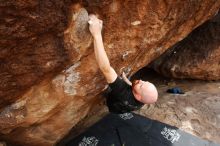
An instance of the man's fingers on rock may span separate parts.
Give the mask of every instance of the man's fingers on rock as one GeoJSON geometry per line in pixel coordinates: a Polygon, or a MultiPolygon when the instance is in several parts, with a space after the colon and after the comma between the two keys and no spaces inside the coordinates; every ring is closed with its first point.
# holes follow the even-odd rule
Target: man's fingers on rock
{"type": "Polygon", "coordinates": [[[91,14],[90,13],[89,18],[95,18],[97,17],[93,14],[91,14]]]}
{"type": "Polygon", "coordinates": [[[89,14],[89,19],[93,21],[94,23],[94,21],[98,21],[99,20],[96,15],[92,14],[90,16],[89,14]]]}
{"type": "Polygon", "coordinates": [[[90,19],[88,22],[91,26],[92,22],[90,19]]]}

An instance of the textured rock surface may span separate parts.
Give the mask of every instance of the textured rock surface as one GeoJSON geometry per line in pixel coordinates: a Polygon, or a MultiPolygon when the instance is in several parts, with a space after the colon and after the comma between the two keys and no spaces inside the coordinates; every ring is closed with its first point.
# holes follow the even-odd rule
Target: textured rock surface
{"type": "Polygon", "coordinates": [[[7,145],[3,142],[0,142],[0,146],[5,146],[7,145]]]}
{"type": "Polygon", "coordinates": [[[112,65],[118,73],[125,69],[130,75],[147,64],[163,53],[169,47],[178,41],[183,39],[186,35],[196,27],[215,14],[220,6],[220,1],[213,0],[201,1],[180,1],[172,2],[162,1],[159,3],[155,1],[121,1],[117,0],[111,1],[106,0],[73,2],[66,0],[43,1],[37,0],[25,1],[27,0],[7,1],[0,0],[0,48],[0,116],[0,137],[6,141],[27,146],[32,145],[52,145],[60,139],[89,112],[89,111],[99,100],[99,94],[105,86],[106,83],[96,64],[91,43],[91,39],[86,21],[88,20],[88,12],[97,13],[104,21],[104,27],[103,34],[105,43],[105,47],[111,61],[112,65]]]}
{"type": "Polygon", "coordinates": [[[153,68],[158,72],[166,76],[178,78],[190,78],[194,79],[213,80],[220,80],[220,11],[213,19],[207,22],[195,30],[186,38],[180,42],[170,49],[156,60],[153,63],[153,68]]]}
{"type": "Polygon", "coordinates": [[[63,1],[56,1],[52,2],[48,0],[42,1],[30,0],[32,1],[20,0],[16,1],[10,0],[8,1],[0,0],[0,18],[1,16],[0,33],[1,37],[0,42],[0,80],[1,80],[0,85],[0,107],[8,105],[17,99],[33,85],[38,83],[47,76],[57,71],[67,61],[68,57],[64,48],[62,34],[67,24],[66,14],[63,12],[66,8],[63,1]]]}

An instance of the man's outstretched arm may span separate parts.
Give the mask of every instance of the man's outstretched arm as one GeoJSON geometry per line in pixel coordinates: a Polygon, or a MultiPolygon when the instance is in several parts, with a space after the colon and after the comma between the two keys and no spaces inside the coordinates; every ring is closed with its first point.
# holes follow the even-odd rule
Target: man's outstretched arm
{"type": "Polygon", "coordinates": [[[89,28],[92,35],[94,39],[94,48],[96,60],[100,69],[104,75],[108,83],[112,83],[116,80],[117,76],[117,74],[113,68],[111,66],[109,60],[105,51],[104,48],[101,32],[102,28],[102,21],[98,19],[95,15],[90,15],[89,18],[90,18],[89,23],[90,24],[89,28]]]}

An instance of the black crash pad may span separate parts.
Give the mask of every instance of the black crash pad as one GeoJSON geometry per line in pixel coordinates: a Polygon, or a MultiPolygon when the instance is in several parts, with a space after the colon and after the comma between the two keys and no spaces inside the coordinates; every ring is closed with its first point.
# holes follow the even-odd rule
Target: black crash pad
{"type": "Polygon", "coordinates": [[[109,113],[109,114],[92,126],[86,131],[80,135],[73,139],[68,142],[65,146],[220,146],[220,145],[209,141],[207,141],[192,135],[182,131],[176,127],[165,124],[133,113],[115,114],[109,113]]]}

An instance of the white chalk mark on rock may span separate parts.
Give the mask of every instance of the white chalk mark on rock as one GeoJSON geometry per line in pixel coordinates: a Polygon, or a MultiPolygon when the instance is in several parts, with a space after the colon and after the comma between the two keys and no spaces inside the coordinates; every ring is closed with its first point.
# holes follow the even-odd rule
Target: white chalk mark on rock
{"type": "Polygon", "coordinates": [[[131,23],[131,25],[136,26],[136,25],[140,25],[141,23],[141,21],[135,21],[131,23]]]}
{"type": "Polygon", "coordinates": [[[80,64],[81,63],[77,63],[75,64],[65,71],[66,77],[64,83],[64,92],[69,95],[74,96],[72,95],[76,95],[77,92],[76,89],[77,84],[80,80],[80,76],[79,72],[76,72],[75,70],[80,64]]]}

